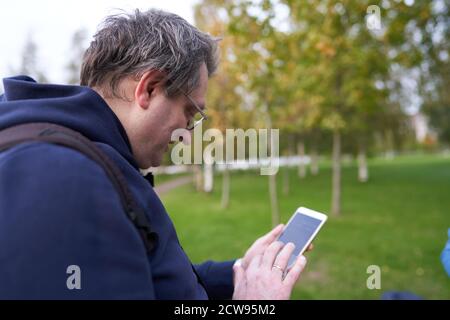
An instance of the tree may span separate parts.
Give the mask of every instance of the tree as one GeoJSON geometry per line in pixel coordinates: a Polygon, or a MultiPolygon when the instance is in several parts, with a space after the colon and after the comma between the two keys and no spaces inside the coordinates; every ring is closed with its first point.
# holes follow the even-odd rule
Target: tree
{"type": "Polygon", "coordinates": [[[71,44],[69,60],[67,66],[68,80],[68,84],[78,85],[80,82],[80,74],[82,61],[84,53],[86,49],[85,43],[87,36],[87,30],[83,28],[76,30],[72,37],[71,44]]]}
{"type": "Polygon", "coordinates": [[[450,85],[450,5],[444,1],[433,1],[434,5],[432,11],[433,18],[428,21],[423,33],[424,42],[423,47],[423,52],[426,58],[421,67],[421,78],[420,86],[423,99],[423,111],[429,118],[430,124],[438,134],[440,141],[445,144],[450,144],[450,93],[448,89],[450,85]],[[441,7],[436,6],[439,3],[441,7]]]}
{"type": "MultiPolygon", "coordinates": [[[[359,179],[364,182],[368,180],[367,153],[374,143],[374,134],[388,137],[389,145],[399,144],[404,134],[404,110],[406,98],[401,83],[407,73],[412,71],[424,61],[423,41],[415,39],[414,32],[422,32],[431,18],[431,4],[427,2],[416,2],[411,7],[402,2],[382,2],[382,9],[389,9],[389,14],[383,14],[381,29],[374,31],[368,29],[365,18],[370,2],[351,0],[344,1],[330,0],[305,1],[287,0],[274,1],[266,0],[235,0],[224,3],[219,1],[213,1],[225,14],[229,35],[233,37],[235,44],[233,55],[244,79],[240,85],[248,95],[253,97],[260,125],[270,128],[279,127],[289,142],[291,134],[296,136],[300,146],[299,153],[304,153],[305,144],[316,150],[324,136],[332,136],[332,189],[331,212],[337,215],[341,210],[341,156],[343,148],[359,154],[359,179]],[[276,26],[277,7],[283,5],[289,12],[287,29],[281,30],[276,26]]],[[[276,177],[270,177],[269,184],[273,221],[277,221],[276,177]]],[[[301,177],[305,171],[300,166],[299,170],[301,177]]],[[[313,171],[317,172],[315,165],[313,171]]]]}
{"type": "MultiPolygon", "coordinates": [[[[219,47],[221,60],[218,70],[209,83],[207,102],[214,107],[207,110],[210,120],[205,124],[206,128],[213,128],[218,130],[222,133],[221,137],[226,136],[226,130],[233,128],[247,128],[251,122],[250,118],[253,117],[252,110],[247,110],[246,106],[246,102],[240,94],[243,88],[240,85],[243,75],[238,64],[236,62],[236,46],[235,39],[227,33],[227,17],[221,1],[209,0],[205,0],[195,7],[195,18],[196,24],[200,29],[205,30],[221,39],[219,47]]],[[[230,199],[231,177],[228,162],[237,159],[234,157],[230,158],[224,158],[225,162],[220,164],[223,166],[223,176],[222,197],[221,204],[222,208],[228,207],[230,199]]],[[[222,138],[219,142],[224,153],[228,155],[233,151],[228,149],[226,140],[222,138]]]]}
{"type": "Polygon", "coordinates": [[[24,45],[21,58],[21,63],[17,72],[18,73],[23,75],[27,75],[32,77],[36,80],[41,83],[43,82],[47,82],[47,78],[41,70],[39,66],[37,61],[38,49],[37,44],[35,43],[31,34],[29,34],[24,45]]]}
{"type": "MultiPolygon", "coordinates": [[[[283,61],[278,57],[279,50],[283,44],[281,35],[274,26],[273,21],[275,14],[273,4],[265,0],[258,3],[253,3],[249,1],[238,1],[228,2],[226,7],[229,19],[229,32],[235,38],[237,50],[236,55],[245,78],[241,85],[253,98],[259,120],[255,123],[257,127],[264,127],[270,132],[276,122],[277,109],[284,105],[285,101],[281,93],[282,89],[279,80],[283,66],[283,61]],[[257,14],[258,10],[263,14],[257,14]]],[[[278,203],[276,174],[268,175],[269,189],[269,194],[272,216],[272,224],[276,225],[280,222],[278,203]]],[[[271,134],[268,143],[271,147],[274,138],[271,134]]]]}
{"type": "Polygon", "coordinates": [[[333,171],[331,212],[339,215],[341,204],[341,189],[340,158],[342,151],[342,138],[351,135],[358,135],[361,139],[356,139],[359,151],[361,168],[365,165],[365,155],[370,133],[382,127],[387,127],[397,136],[397,128],[391,125],[401,118],[395,110],[387,109],[393,106],[401,105],[401,101],[393,98],[397,87],[387,84],[394,82],[393,65],[409,70],[417,66],[421,60],[419,47],[411,35],[411,31],[420,30],[429,18],[430,3],[422,2],[409,7],[403,3],[391,3],[383,2],[383,6],[389,6],[390,15],[382,15],[382,28],[374,33],[368,30],[364,16],[370,3],[366,1],[303,1],[287,0],[281,1],[289,7],[294,32],[299,34],[303,57],[311,62],[305,70],[311,84],[309,94],[315,93],[323,98],[320,103],[321,127],[333,132],[333,171]],[[384,86],[379,86],[380,81],[384,86]],[[381,120],[382,124],[375,120],[381,120]]]}

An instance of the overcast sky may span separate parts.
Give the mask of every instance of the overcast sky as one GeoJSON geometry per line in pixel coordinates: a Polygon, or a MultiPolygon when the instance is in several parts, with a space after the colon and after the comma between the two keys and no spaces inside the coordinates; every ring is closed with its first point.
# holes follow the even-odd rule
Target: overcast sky
{"type": "Polygon", "coordinates": [[[38,46],[38,55],[39,69],[43,71],[51,82],[60,83],[66,82],[66,74],[62,71],[67,63],[70,47],[70,41],[74,32],[83,27],[87,29],[90,37],[94,34],[99,23],[108,15],[117,12],[117,8],[130,11],[136,8],[145,9],[158,8],[178,14],[193,24],[193,6],[198,0],[94,0],[13,0],[11,1],[0,1],[0,78],[13,75],[13,70],[19,67],[21,54],[27,37],[31,35],[38,46]]]}

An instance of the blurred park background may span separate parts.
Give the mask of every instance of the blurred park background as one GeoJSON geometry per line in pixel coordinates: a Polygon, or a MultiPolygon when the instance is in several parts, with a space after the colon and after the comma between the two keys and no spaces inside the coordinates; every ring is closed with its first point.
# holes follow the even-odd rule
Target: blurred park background
{"type": "MultiPolygon", "coordinates": [[[[309,263],[293,295],[293,299],[378,299],[386,291],[409,291],[427,299],[450,299],[450,280],[438,259],[447,240],[447,230],[450,226],[450,40],[450,3],[444,0],[423,1],[289,0],[199,0],[162,3],[155,1],[114,1],[114,7],[128,9],[157,7],[177,13],[201,29],[221,38],[220,49],[221,63],[216,75],[210,80],[207,101],[209,119],[203,123],[203,129],[279,129],[281,167],[276,175],[262,177],[259,170],[240,165],[207,165],[173,166],[169,152],[162,167],[153,170],[158,192],[177,229],[182,245],[194,262],[210,259],[222,260],[240,257],[254,240],[281,222],[285,223],[299,206],[305,206],[328,214],[330,218],[315,241],[315,250],[307,255],[309,263]],[[367,289],[367,269],[371,264],[381,267],[381,290],[367,289]]],[[[81,12],[36,12],[51,21],[53,16],[75,15],[80,22],[65,39],[67,46],[61,65],[51,73],[39,57],[52,49],[35,40],[36,32],[44,40],[45,33],[38,33],[39,25],[31,25],[21,39],[21,51],[14,53],[3,50],[2,56],[15,55],[13,60],[1,59],[2,75],[27,74],[41,82],[78,83],[82,55],[95,31],[82,25],[93,24],[81,12]]],[[[103,17],[112,12],[102,11],[103,17]]]]}

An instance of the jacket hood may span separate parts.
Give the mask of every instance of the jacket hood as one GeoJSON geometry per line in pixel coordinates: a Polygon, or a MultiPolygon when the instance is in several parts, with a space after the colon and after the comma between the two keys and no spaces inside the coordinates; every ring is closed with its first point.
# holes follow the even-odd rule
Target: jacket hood
{"type": "Polygon", "coordinates": [[[68,127],[79,132],[94,142],[98,142],[110,145],[137,169],[139,169],[131,151],[131,146],[124,128],[117,117],[100,95],[89,87],[65,85],[40,84],[28,76],[18,76],[3,79],[4,89],[4,95],[0,97],[0,130],[19,124],[34,122],[49,122],[68,127]]]}

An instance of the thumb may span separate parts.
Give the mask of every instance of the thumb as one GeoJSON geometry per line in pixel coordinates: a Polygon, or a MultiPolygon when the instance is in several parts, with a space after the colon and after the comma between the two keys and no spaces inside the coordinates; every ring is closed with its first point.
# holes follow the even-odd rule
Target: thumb
{"type": "Polygon", "coordinates": [[[232,298],[232,300],[240,300],[244,299],[246,290],[246,286],[245,271],[242,266],[238,264],[233,267],[234,275],[234,290],[232,298]]]}
{"type": "Polygon", "coordinates": [[[235,287],[240,284],[244,280],[245,272],[241,264],[239,263],[238,263],[233,266],[234,276],[234,283],[235,287]]]}

